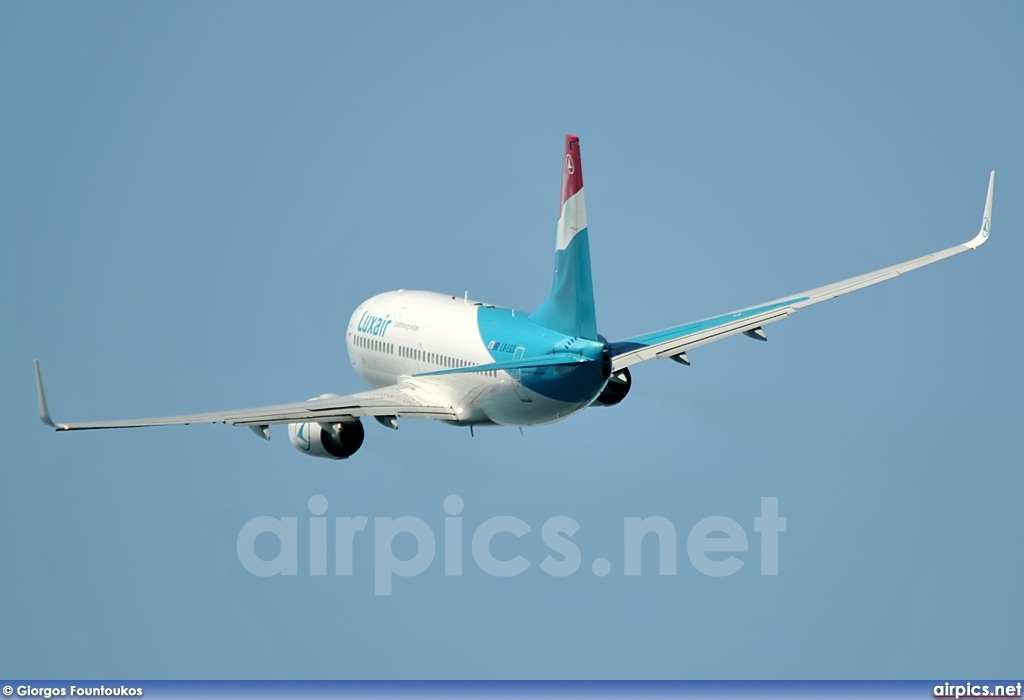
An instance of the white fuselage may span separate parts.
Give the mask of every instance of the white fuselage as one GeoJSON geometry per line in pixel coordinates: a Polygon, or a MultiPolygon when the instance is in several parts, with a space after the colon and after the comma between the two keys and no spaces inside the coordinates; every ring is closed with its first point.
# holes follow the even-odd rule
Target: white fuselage
{"type": "Polygon", "coordinates": [[[508,359],[517,358],[565,339],[562,335],[534,325],[525,314],[465,299],[429,292],[400,290],[377,295],[363,302],[354,312],[347,327],[346,342],[350,361],[357,374],[374,389],[402,382],[413,382],[455,407],[459,419],[452,424],[473,425],[536,425],[559,420],[589,405],[604,387],[599,385],[581,395],[553,398],[524,387],[520,371],[471,372],[428,377],[413,377],[418,374],[453,368],[483,365],[495,362],[497,352],[502,352],[508,359]],[[493,327],[494,337],[484,338],[493,327]]]}

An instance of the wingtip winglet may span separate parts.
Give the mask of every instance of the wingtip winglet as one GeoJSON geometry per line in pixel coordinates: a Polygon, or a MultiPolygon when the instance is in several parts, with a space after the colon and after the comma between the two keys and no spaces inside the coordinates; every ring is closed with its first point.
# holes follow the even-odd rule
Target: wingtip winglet
{"type": "Polygon", "coordinates": [[[991,232],[995,171],[993,170],[990,175],[985,205],[981,227],[977,235],[969,242],[964,246],[973,250],[985,243],[988,239],[991,232]]]}
{"type": "Polygon", "coordinates": [[[34,363],[37,392],[38,406],[40,419],[44,425],[57,429],[59,429],[52,419],[50,415],[43,387],[39,362],[37,358],[34,363]]]}

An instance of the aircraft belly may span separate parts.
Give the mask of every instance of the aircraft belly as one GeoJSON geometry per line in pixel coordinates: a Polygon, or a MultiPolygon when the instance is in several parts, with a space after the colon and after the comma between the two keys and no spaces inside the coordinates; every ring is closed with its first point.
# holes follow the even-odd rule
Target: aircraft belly
{"type": "Polygon", "coordinates": [[[495,387],[485,395],[480,397],[479,408],[494,424],[510,426],[537,426],[558,421],[586,407],[586,403],[570,403],[546,397],[521,386],[514,387],[511,379],[506,377],[506,383],[495,387]],[[530,400],[522,401],[521,392],[526,392],[530,400]]]}

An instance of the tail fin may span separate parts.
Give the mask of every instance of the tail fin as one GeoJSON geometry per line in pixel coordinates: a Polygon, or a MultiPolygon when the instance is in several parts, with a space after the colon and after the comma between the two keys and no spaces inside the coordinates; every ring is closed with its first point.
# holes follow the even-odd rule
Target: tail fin
{"type": "Polygon", "coordinates": [[[579,139],[573,135],[567,135],[562,168],[561,204],[557,230],[556,255],[554,280],[550,296],[529,316],[533,321],[563,334],[597,341],[596,313],[594,301],[579,139]]]}

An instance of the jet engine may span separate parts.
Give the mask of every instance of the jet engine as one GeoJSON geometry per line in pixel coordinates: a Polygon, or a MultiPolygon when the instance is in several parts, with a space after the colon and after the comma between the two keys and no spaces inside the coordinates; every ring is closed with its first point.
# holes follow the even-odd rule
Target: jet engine
{"type": "MultiPolygon", "coordinates": [[[[297,450],[312,456],[336,460],[351,457],[361,446],[364,439],[364,429],[360,420],[356,418],[353,422],[331,423],[306,422],[288,424],[289,441],[297,450]]],[[[325,394],[316,398],[329,398],[337,395],[325,394]]]]}
{"type": "Polygon", "coordinates": [[[627,367],[612,373],[605,387],[591,405],[594,406],[614,406],[621,402],[627,395],[631,387],[631,376],[627,367]]]}

